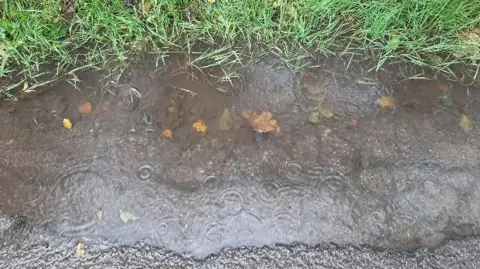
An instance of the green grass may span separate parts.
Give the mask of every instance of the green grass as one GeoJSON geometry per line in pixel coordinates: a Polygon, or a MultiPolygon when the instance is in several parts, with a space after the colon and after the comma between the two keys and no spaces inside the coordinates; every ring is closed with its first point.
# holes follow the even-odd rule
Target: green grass
{"type": "MultiPolygon", "coordinates": [[[[368,55],[376,60],[377,68],[391,62],[405,62],[449,72],[449,67],[458,63],[478,69],[480,61],[480,2],[469,0],[260,0],[217,0],[216,4],[201,0],[141,0],[135,1],[115,0],[0,0],[0,77],[20,73],[28,82],[42,72],[42,65],[54,62],[58,76],[66,73],[74,76],[72,69],[78,70],[84,67],[104,67],[113,60],[117,64],[127,64],[137,61],[145,51],[167,56],[172,53],[188,53],[191,65],[200,68],[207,66],[231,64],[239,60],[237,51],[252,53],[260,46],[284,58],[297,67],[304,63],[300,59],[313,55],[329,53],[337,55],[368,55]],[[204,53],[192,51],[194,44],[205,43],[213,48],[204,53]],[[69,12],[65,2],[72,2],[76,12],[69,12]],[[139,2],[132,6],[125,2],[139,2]]],[[[10,95],[12,86],[0,90],[0,95],[10,95]]]]}

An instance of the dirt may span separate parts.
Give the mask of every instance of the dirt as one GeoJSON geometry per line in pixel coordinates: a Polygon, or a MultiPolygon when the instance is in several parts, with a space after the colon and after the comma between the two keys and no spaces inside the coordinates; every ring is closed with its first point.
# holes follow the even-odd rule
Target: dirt
{"type": "MultiPolygon", "coordinates": [[[[40,94],[15,103],[3,102],[0,107],[0,151],[0,214],[5,215],[20,215],[31,223],[45,227],[61,238],[77,238],[104,239],[113,244],[133,244],[139,241],[183,254],[202,257],[228,247],[302,243],[315,245],[325,243],[358,244],[397,249],[410,249],[422,246],[435,246],[448,238],[477,234],[480,230],[480,165],[479,121],[480,107],[477,90],[446,81],[359,81],[358,75],[333,64],[299,74],[272,57],[250,62],[231,83],[217,83],[215,77],[221,74],[220,70],[208,70],[205,76],[182,68],[174,59],[162,70],[156,70],[151,62],[125,71],[117,82],[103,80],[102,73],[88,72],[81,75],[81,92],[62,80],[40,94]],[[280,133],[258,137],[241,115],[244,109],[271,111],[280,128],[280,133]],[[321,118],[315,125],[309,122],[310,112],[297,108],[313,105],[333,111],[333,118],[321,118]],[[395,102],[394,110],[384,111],[375,102],[382,96],[391,96],[395,102]],[[219,121],[226,108],[231,114],[231,130],[221,130],[219,121]],[[465,132],[459,125],[461,114],[468,114],[474,129],[465,132]],[[194,130],[191,125],[202,119],[208,127],[205,135],[194,130]],[[92,113],[83,114],[77,108],[86,102],[92,103],[92,113]],[[72,120],[72,130],[63,129],[62,122],[64,118],[72,120]],[[124,222],[119,212],[127,212],[136,217],[124,222]],[[165,129],[173,130],[173,138],[161,136],[165,129]],[[305,97],[303,88],[309,88],[312,95],[305,97]]],[[[389,78],[397,76],[393,70],[389,78]]]]}

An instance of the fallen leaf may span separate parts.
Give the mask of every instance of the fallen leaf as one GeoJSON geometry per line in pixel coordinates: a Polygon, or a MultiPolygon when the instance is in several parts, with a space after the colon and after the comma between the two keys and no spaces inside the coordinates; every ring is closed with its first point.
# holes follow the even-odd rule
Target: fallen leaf
{"type": "Polygon", "coordinates": [[[321,105],[318,109],[319,112],[323,117],[328,118],[332,118],[334,115],[335,114],[331,111],[322,107],[321,105]]]}
{"type": "Polygon", "coordinates": [[[472,123],[470,117],[464,114],[462,114],[460,118],[460,127],[466,132],[468,132],[472,130],[472,123]]]}
{"type": "Polygon", "coordinates": [[[103,211],[98,211],[97,214],[97,218],[100,220],[104,219],[103,218],[103,211]]]}
{"type": "Polygon", "coordinates": [[[207,135],[206,134],[208,128],[206,124],[203,120],[197,120],[192,126],[195,130],[203,135],[207,135]]]}
{"type": "Polygon", "coordinates": [[[173,115],[171,114],[175,113],[176,109],[175,106],[169,106],[167,109],[167,114],[169,115],[173,115]]]}
{"type": "Polygon", "coordinates": [[[87,101],[83,104],[79,106],[78,107],[79,112],[82,114],[88,114],[92,112],[92,107],[91,103],[87,101]]]}
{"type": "Polygon", "coordinates": [[[84,244],[83,242],[79,242],[77,245],[76,250],[76,257],[79,258],[83,257],[85,253],[85,249],[84,244]]]}
{"type": "Polygon", "coordinates": [[[68,130],[72,129],[72,122],[68,119],[64,118],[63,121],[63,127],[68,130]]]}
{"type": "Polygon", "coordinates": [[[387,96],[383,96],[376,101],[376,102],[380,107],[382,109],[394,110],[395,109],[395,105],[392,97],[387,96]]]}
{"type": "Polygon", "coordinates": [[[169,129],[167,129],[162,132],[162,136],[166,137],[167,138],[172,139],[173,137],[173,131],[169,129]]]}
{"type": "Polygon", "coordinates": [[[247,121],[254,131],[261,133],[274,132],[278,133],[280,130],[277,121],[272,119],[272,113],[270,112],[264,111],[259,114],[255,112],[249,110],[243,111],[242,115],[247,121]]]}
{"type": "Polygon", "coordinates": [[[311,112],[309,116],[308,121],[313,124],[318,124],[316,123],[320,122],[320,112],[318,111],[315,111],[311,112]]]}
{"type": "Polygon", "coordinates": [[[228,131],[231,129],[232,121],[231,116],[228,109],[225,109],[221,117],[220,116],[219,125],[219,129],[223,131],[228,131]]]}
{"type": "Polygon", "coordinates": [[[325,137],[326,137],[333,131],[329,128],[328,128],[324,130],[323,135],[325,137]]]}
{"type": "Polygon", "coordinates": [[[138,219],[135,215],[130,212],[126,211],[124,211],[120,210],[120,219],[125,223],[129,221],[134,221],[138,219]]]}

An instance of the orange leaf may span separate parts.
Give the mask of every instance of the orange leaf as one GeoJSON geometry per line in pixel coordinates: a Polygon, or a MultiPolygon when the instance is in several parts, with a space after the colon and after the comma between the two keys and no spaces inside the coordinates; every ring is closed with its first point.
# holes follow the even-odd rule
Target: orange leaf
{"type": "Polygon", "coordinates": [[[78,106],[78,109],[81,114],[88,114],[92,112],[92,107],[91,103],[87,101],[88,102],[86,102],[82,105],[78,106]]]}
{"type": "Polygon", "coordinates": [[[167,138],[172,139],[173,137],[173,131],[169,129],[167,129],[162,132],[162,136],[166,137],[167,138]]]}
{"type": "Polygon", "coordinates": [[[204,121],[202,120],[197,120],[192,126],[195,130],[203,135],[207,135],[206,134],[208,127],[204,121]]]}
{"type": "Polygon", "coordinates": [[[259,114],[255,112],[249,110],[243,111],[242,115],[247,121],[254,131],[261,133],[274,132],[278,133],[280,130],[277,121],[272,119],[272,114],[273,113],[264,111],[259,114]]]}

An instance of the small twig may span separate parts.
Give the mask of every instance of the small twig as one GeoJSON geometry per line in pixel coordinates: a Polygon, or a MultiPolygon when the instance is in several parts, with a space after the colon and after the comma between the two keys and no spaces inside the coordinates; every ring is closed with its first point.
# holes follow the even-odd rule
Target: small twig
{"type": "Polygon", "coordinates": [[[186,92],[190,94],[191,94],[192,97],[196,97],[198,94],[190,90],[184,88],[171,85],[170,85],[172,88],[182,91],[186,92]]]}

